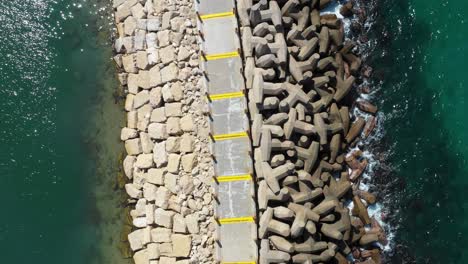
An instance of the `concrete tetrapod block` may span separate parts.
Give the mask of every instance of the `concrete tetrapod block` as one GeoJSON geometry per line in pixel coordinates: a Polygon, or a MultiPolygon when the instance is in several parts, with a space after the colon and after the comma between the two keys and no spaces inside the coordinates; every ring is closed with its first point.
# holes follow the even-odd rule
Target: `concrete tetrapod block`
{"type": "Polygon", "coordinates": [[[314,37],[312,38],[306,42],[304,44],[301,48],[300,46],[299,52],[297,56],[298,60],[303,61],[307,60],[312,56],[316,49],[318,42],[318,38],[316,37],[314,37]]]}
{"type": "Polygon", "coordinates": [[[255,26],[252,32],[254,36],[263,37],[270,34],[275,35],[277,32],[276,28],[272,25],[270,25],[266,22],[263,22],[255,26]]]}
{"type": "Polygon", "coordinates": [[[292,108],[295,107],[298,102],[305,104],[307,104],[311,101],[312,97],[311,99],[303,90],[303,86],[298,84],[294,85],[290,83],[285,83],[284,85],[284,89],[288,94],[288,96],[280,102],[280,107],[285,108],[290,107],[288,108],[292,108]]]}
{"type": "Polygon", "coordinates": [[[279,236],[272,236],[270,237],[269,238],[270,242],[272,243],[274,247],[280,250],[285,252],[292,253],[296,250],[295,249],[294,245],[284,238],[279,236]]]}
{"type": "Polygon", "coordinates": [[[238,0],[237,3],[237,12],[240,22],[241,26],[246,27],[246,26],[250,26],[249,11],[251,9],[252,5],[252,0],[238,0]]]}
{"type": "Polygon", "coordinates": [[[272,35],[268,35],[264,37],[253,36],[252,33],[252,29],[249,27],[243,27],[242,30],[242,41],[244,56],[245,58],[250,57],[252,57],[254,53],[253,54],[254,48],[258,45],[266,45],[268,42],[273,40],[273,36],[272,35]]]}
{"type": "Polygon", "coordinates": [[[289,117],[287,122],[283,125],[283,129],[285,134],[285,139],[290,139],[293,131],[297,132],[304,135],[313,135],[317,133],[317,131],[314,126],[308,123],[301,121],[297,120],[297,111],[295,108],[291,108],[289,112],[288,117],[289,117]]]}
{"type": "Polygon", "coordinates": [[[299,12],[293,12],[289,13],[288,17],[290,17],[297,21],[297,26],[298,30],[303,31],[307,25],[307,24],[309,21],[310,12],[310,8],[308,6],[304,6],[299,12]]]}
{"type": "Polygon", "coordinates": [[[354,84],[355,78],[354,76],[349,76],[348,78],[344,79],[337,77],[337,79],[336,92],[334,96],[334,100],[337,102],[339,102],[348,94],[351,89],[352,85],[354,84]]]}
{"type": "Polygon", "coordinates": [[[287,123],[288,118],[289,118],[287,113],[278,113],[271,115],[268,119],[264,121],[264,124],[269,125],[283,125],[286,121],[287,123]]]}
{"type": "Polygon", "coordinates": [[[332,211],[334,211],[337,206],[338,206],[339,202],[331,193],[328,186],[323,187],[323,191],[325,198],[322,202],[313,208],[312,211],[313,211],[321,216],[323,216],[327,215],[332,211]]]}
{"type": "Polygon", "coordinates": [[[338,206],[335,211],[340,214],[340,220],[332,224],[328,224],[326,223],[322,224],[321,231],[322,234],[330,238],[337,240],[342,240],[343,238],[343,232],[349,231],[351,228],[350,220],[349,211],[348,209],[343,207],[344,206],[338,206]]]}
{"type": "Polygon", "coordinates": [[[312,220],[312,221],[316,222],[319,220],[320,216],[309,208],[305,207],[305,206],[293,203],[290,203],[287,208],[295,212],[295,217],[292,225],[291,226],[291,237],[296,238],[302,235],[303,230],[308,220],[312,220]]]}
{"type": "Polygon", "coordinates": [[[270,160],[271,154],[271,139],[272,135],[271,134],[271,130],[264,127],[262,129],[261,141],[260,142],[260,147],[262,159],[262,161],[266,162],[270,160]]]}
{"type": "Polygon", "coordinates": [[[268,162],[262,162],[262,171],[263,175],[265,178],[266,182],[271,190],[272,192],[276,194],[280,192],[280,187],[279,180],[285,177],[291,173],[294,168],[294,164],[290,163],[285,164],[272,169],[268,162]]]}
{"type": "Polygon", "coordinates": [[[314,174],[312,175],[304,170],[297,170],[296,172],[298,175],[298,179],[305,182],[309,182],[313,185],[312,186],[316,188],[323,187],[324,183],[323,182],[320,178],[320,175],[322,170],[320,166],[318,166],[314,172],[314,174]]]}
{"type": "Polygon", "coordinates": [[[294,243],[294,248],[296,252],[303,253],[314,253],[323,251],[327,249],[328,247],[328,243],[323,241],[317,242],[311,237],[313,236],[308,235],[308,238],[302,243],[294,243]]]}
{"type": "Polygon", "coordinates": [[[269,69],[257,68],[255,65],[255,61],[253,57],[247,57],[245,60],[245,66],[244,73],[246,85],[247,89],[251,89],[253,85],[254,76],[258,73],[262,76],[264,80],[272,80],[274,79],[276,74],[275,73],[274,69],[269,69]]]}
{"type": "Polygon", "coordinates": [[[291,257],[288,253],[277,250],[271,250],[269,247],[269,240],[267,239],[263,239],[261,240],[260,253],[260,264],[280,263],[284,263],[289,261],[291,257]]]}
{"type": "Polygon", "coordinates": [[[281,65],[285,65],[287,61],[288,54],[287,50],[287,46],[284,37],[282,33],[277,33],[274,38],[274,42],[272,43],[257,43],[255,46],[255,53],[256,57],[259,57],[268,54],[275,54],[279,64],[281,65]]]}
{"type": "Polygon", "coordinates": [[[330,190],[333,194],[335,196],[339,199],[345,195],[351,188],[351,183],[345,175],[342,175],[338,182],[337,180],[333,177],[330,178],[330,184],[329,182],[330,190]]]}
{"type": "Polygon", "coordinates": [[[290,72],[293,77],[298,83],[302,83],[311,78],[312,77],[312,73],[318,65],[319,60],[321,55],[317,54],[313,54],[305,61],[296,61],[296,60],[293,56],[289,56],[289,68],[290,72]],[[307,74],[306,73],[306,72],[311,72],[307,74]]]}
{"type": "Polygon", "coordinates": [[[253,120],[251,130],[252,144],[254,147],[258,147],[260,143],[260,140],[262,132],[262,120],[263,118],[261,114],[256,114],[253,116],[253,120]]]}
{"type": "Polygon", "coordinates": [[[304,171],[308,172],[309,173],[311,172],[313,167],[314,167],[318,157],[320,146],[319,142],[313,141],[307,149],[299,147],[295,147],[297,154],[298,158],[304,161],[304,171]]]}
{"type": "Polygon", "coordinates": [[[318,114],[314,114],[314,124],[317,132],[320,138],[320,144],[325,146],[328,142],[328,134],[334,134],[339,132],[343,130],[343,127],[341,123],[327,124],[326,125],[321,115],[317,113],[318,114]]]}
{"type": "Polygon", "coordinates": [[[271,21],[274,26],[278,29],[282,29],[282,18],[281,11],[279,7],[277,2],[275,1],[260,0],[258,3],[252,6],[250,14],[250,21],[252,26],[256,26],[258,24],[263,22],[267,22],[271,21]]]}
{"type": "Polygon", "coordinates": [[[268,203],[270,201],[279,201],[284,202],[288,200],[290,196],[289,197],[289,192],[287,188],[282,188],[278,194],[273,193],[273,192],[268,186],[265,180],[264,180],[259,183],[258,192],[258,198],[259,210],[263,210],[267,209],[268,203]]]}
{"type": "Polygon", "coordinates": [[[315,188],[312,190],[309,188],[307,184],[301,181],[298,182],[299,187],[299,191],[293,188],[288,188],[291,197],[294,203],[301,203],[308,202],[313,200],[322,194],[322,189],[320,188],[315,188]]]}
{"type": "Polygon", "coordinates": [[[277,234],[281,236],[286,237],[290,235],[290,228],[288,224],[273,219],[273,215],[274,211],[273,208],[269,207],[267,209],[262,215],[259,221],[259,238],[262,239],[266,238],[267,233],[269,232],[277,234]]]}
{"type": "Polygon", "coordinates": [[[263,76],[260,72],[256,72],[254,76],[252,85],[253,95],[253,102],[257,104],[262,104],[264,95],[277,95],[281,93],[284,89],[283,88],[283,84],[281,83],[275,83],[265,82],[263,76]]]}

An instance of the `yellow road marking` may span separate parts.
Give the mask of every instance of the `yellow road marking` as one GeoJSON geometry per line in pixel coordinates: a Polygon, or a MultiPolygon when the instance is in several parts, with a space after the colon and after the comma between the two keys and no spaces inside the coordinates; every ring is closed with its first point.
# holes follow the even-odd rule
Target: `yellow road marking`
{"type": "Polygon", "coordinates": [[[233,11],[227,11],[229,12],[214,13],[212,14],[200,15],[200,18],[203,20],[226,17],[234,16],[234,15],[233,11]]]}
{"type": "Polygon", "coordinates": [[[244,97],[244,93],[241,91],[239,92],[235,92],[227,93],[217,94],[209,95],[209,99],[212,101],[218,100],[225,99],[235,98],[244,97]]]}
{"type": "Polygon", "coordinates": [[[246,137],[248,136],[247,133],[248,132],[236,132],[238,133],[225,134],[213,135],[213,139],[216,141],[220,141],[225,140],[234,139],[246,137]]]}
{"type": "Polygon", "coordinates": [[[250,181],[252,180],[252,176],[249,174],[245,174],[243,175],[222,176],[219,176],[215,179],[219,182],[225,182],[242,181],[250,181]]]}
{"type": "Polygon", "coordinates": [[[242,223],[255,222],[254,218],[251,216],[247,216],[249,217],[243,217],[229,218],[225,218],[219,219],[219,223],[221,224],[225,224],[242,223]]]}
{"type": "Polygon", "coordinates": [[[254,261],[242,261],[238,262],[222,262],[219,264],[256,264],[256,262],[254,261]]]}
{"type": "Polygon", "coordinates": [[[234,57],[240,56],[239,55],[238,51],[234,51],[232,52],[223,53],[208,55],[207,54],[204,58],[206,61],[222,59],[234,57]]]}

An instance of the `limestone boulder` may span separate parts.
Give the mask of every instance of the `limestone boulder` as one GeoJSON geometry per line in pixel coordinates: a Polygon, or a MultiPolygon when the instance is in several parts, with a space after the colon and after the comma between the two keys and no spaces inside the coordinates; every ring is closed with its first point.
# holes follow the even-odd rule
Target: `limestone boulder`
{"type": "Polygon", "coordinates": [[[138,70],[137,69],[134,54],[126,54],[122,56],[122,62],[125,72],[130,73],[137,73],[138,70]]]}
{"type": "Polygon", "coordinates": [[[160,243],[171,242],[171,237],[172,233],[170,229],[158,227],[151,230],[151,241],[156,243],[160,243]]]}
{"type": "Polygon", "coordinates": [[[177,154],[171,153],[173,154],[169,154],[168,159],[167,171],[170,173],[172,173],[176,174],[179,172],[179,168],[181,156],[178,154],[177,154]]]}
{"type": "Polygon", "coordinates": [[[180,142],[180,152],[185,153],[189,153],[193,152],[193,148],[194,144],[193,136],[187,133],[186,133],[182,135],[180,142]]]}
{"type": "Polygon", "coordinates": [[[149,153],[151,154],[142,154],[138,155],[135,164],[136,167],[142,169],[147,169],[152,167],[153,165],[153,154],[149,153]]]}
{"type": "Polygon", "coordinates": [[[128,36],[132,36],[134,33],[137,27],[137,21],[134,17],[130,16],[126,18],[124,22],[124,33],[128,36]]]}
{"type": "Polygon", "coordinates": [[[161,24],[160,20],[157,18],[150,18],[148,19],[147,20],[147,30],[151,32],[156,32],[160,30],[161,24]]]}
{"type": "Polygon", "coordinates": [[[163,30],[158,32],[157,31],[157,36],[158,42],[160,47],[165,47],[169,45],[170,45],[170,30],[163,30]]]}
{"type": "Polygon", "coordinates": [[[154,149],[154,144],[150,137],[148,133],[144,132],[141,132],[140,135],[140,139],[142,147],[142,149],[143,153],[148,154],[152,153],[153,147],[154,149]]]}
{"type": "Polygon", "coordinates": [[[135,156],[127,155],[124,160],[123,162],[123,166],[124,172],[128,179],[132,179],[133,177],[133,170],[134,164],[136,160],[136,158],[135,156]]]}
{"type": "Polygon", "coordinates": [[[163,209],[167,209],[169,205],[169,198],[171,197],[171,193],[166,187],[162,186],[158,188],[156,192],[155,205],[163,209]]]}
{"type": "Polygon", "coordinates": [[[161,69],[160,73],[161,75],[161,82],[164,83],[170,82],[172,81],[176,81],[178,77],[179,71],[179,70],[175,63],[170,63],[170,64],[161,69]]]}
{"type": "Polygon", "coordinates": [[[190,173],[194,168],[197,164],[197,155],[192,153],[188,154],[186,154],[182,156],[181,161],[182,168],[185,172],[190,173]]]}
{"type": "Polygon", "coordinates": [[[146,178],[147,182],[160,186],[160,185],[164,185],[164,177],[165,171],[164,169],[160,169],[153,168],[149,169],[146,175],[146,178]]]}
{"type": "Polygon", "coordinates": [[[134,129],[126,127],[125,127],[123,128],[122,128],[120,137],[122,141],[127,141],[125,140],[136,138],[138,136],[138,132],[134,129]]]}
{"type": "Polygon", "coordinates": [[[126,111],[130,111],[134,109],[134,101],[135,95],[133,94],[127,94],[124,107],[126,111]]]}
{"type": "Polygon", "coordinates": [[[153,159],[155,163],[157,168],[161,168],[163,166],[167,164],[168,160],[168,155],[166,151],[165,142],[164,140],[163,142],[155,143],[153,150],[153,159]]]}
{"type": "Polygon", "coordinates": [[[173,224],[173,217],[175,214],[175,212],[165,210],[161,208],[157,208],[155,211],[155,223],[160,226],[168,228],[172,228],[173,224]]]}
{"type": "Polygon", "coordinates": [[[131,8],[132,16],[136,18],[137,19],[141,19],[146,17],[146,13],[144,11],[144,7],[139,3],[138,3],[131,8]]]}
{"type": "Polygon", "coordinates": [[[157,187],[156,185],[149,183],[145,183],[143,186],[143,197],[148,201],[155,201],[156,197],[156,193],[158,188],[157,187]]]}
{"type": "Polygon", "coordinates": [[[142,151],[141,142],[139,138],[134,138],[136,139],[130,139],[125,141],[125,148],[128,155],[133,155],[135,156],[141,153],[142,153],[142,151]]]}
{"type": "Polygon", "coordinates": [[[169,137],[166,141],[166,151],[169,153],[178,153],[180,150],[181,138],[179,137],[169,137]]]}
{"type": "Polygon", "coordinates": [[[160,254],[159,245],[158,243],[149,243],[147,246],[147,250],[148,256],[150,260],[156,260],[160,258],[160,254]]]}
{"type": "Polygon", "coordinates": [[[166,124],[156,123],[150,123],[148,127],[148,133],[152,139],[160,140],[168,138],[167,128],[166,124]]]}
{"type": "Polygon", "coordinates": [[[151,122],[160,123],[164,123],[167,119],[165,112],[165,107],[160,107],[156,108],[152,111],[150,119],[151,122]]]}
{"type": "Polygon", "coordinates": [[[176,258],[168,257],[161,257],[159,261],[159,264],[176,264],[176,258]]]}
{"type": "Polygon", "coordinates": [[[130,248],[134,251],[136,251],[142,249],[144,245],[144,229],[137,229],[129,234],[128,236],[128,240],[130,245],[130,248]]]}
{"type": "Polygon", "coordinates": [[[151,87],[155,87],[162,84],[161,72],[159,67],[160,66],[156,65],[149,70],[150,80],[150,85],[151,87]]]}
{"type": "Polygon", "coordinates": [[[178,53],[177,58],[178,61],[184,61],[189,59],[191,55],[190,49],[189,48],[185,46],[181,46],[178,53]]]}
{"type": "Polygon", "coordinates": [[[198,215],[194,214],[190,214],[192,215],[187,215],[185,218],[188,231],[192,234],[198,234],[199,232],[199,228],[198,217],[199,219],[198,215]]]}
{"type": "Polygon", "coordinates": [[[175,257],[189,257],[191,249],[191,237],[190,235],[176,234],[172,234],[171,238],[173,246],[173,250],[172,255],[175,257]]]}
{"type": "Polygon", "coordinates": [[[152,89],[151,88],[150,95],[150,105],[154,108],[159,108],[161,105],[163,101],[162,100],[162,96],[161,89],[160,87],[156,87],[152,89]]]}
{"type": "Polygon", "coordinates": [[[180,214],[175,214],[173,218],[173,231],[176,233],[187,233],[187,227],[185,222],[185,218],[180,214]]]}
{"type": "Polygon", "coordinates": [[[162,47],[159,51],[159,56],[161,60],[162,63],[166,65],[174,61],[175,59],[175,50],[173,46],[171,45],[168,46],[163,48],[162,47]]]}
{"type": "Polygon", "coordinates": [[[133,106],[136,110],[137,109],[149,102],[149,93],[147,90],[143,90],[135,95],[133,102],[133,106]]]}
{"type": "Polygon", "coordinates": [[[166,126],[166,127],[168,135],[174,136],[179,135],[183,132],[182,131],[180,127],[180,118],[176,117],[170,117],[167,119],[166,126]]]}
{"type": "Polygon", "coordinates": [[[138,119],[137,118],[137,112],[133,110],[127,113],[127,127],[135,129],[136,128],[137,128],[138,119]]]}
{"type": "Polygon", "coordinates": [[[194,130],[194,121],[192,115],[188,114],[189,115],[184,115],[180,120],[180,126],[182,130],[182,131],[187,132],[193,132],[194,130]]]}
{"type": "Polygon", "coordinates": [[[178,103],[167,103],[165,106],[165,112],[167,117],[181,117],[182,115],[182,104],[177,102],[178,103]]]}

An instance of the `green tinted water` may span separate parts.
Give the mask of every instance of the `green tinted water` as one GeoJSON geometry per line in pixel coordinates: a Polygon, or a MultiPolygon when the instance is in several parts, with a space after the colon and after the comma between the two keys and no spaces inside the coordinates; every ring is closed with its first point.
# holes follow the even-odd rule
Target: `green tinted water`
{"type": "Polygon", "coordinates": [[[106,13],[101,4],[72,1],[22,0],[0,1],[0,112],[1,118],[0,141],[0,198],[3,206],[0,221],[0,235],[1,263],[46,263],[51,264],[124,263],[119,248],[124,212],[120,205],[121,192],[116,188],[116,176],[119,169],[118,155],[122,150],[119,141],[119,128],[124,117],[112,95],[118,86],[114,78],[114,69],[110,59],[112,55],[108,27],[109,20],[100,16],[106,13]]]}
{"type": "Polygon", "coordinates": [[[468,177],[467,173],[468,141],[468,109],[466,103],[468,96],[468,73],[465,66],[468,61],[468,2],[463,0],[399,0],[389,1],[380,1],[377,20],[372,33],[379,42],[371,62],[376,69],[375,76],[383,81],[382,88],[376,95],[382,109],[386,116],[384,141],[392,147],[387,161],[394,171],[383,182],[393,182],[394,192],[388,202],[397,210],[394,218],[399,224],[396,240],[396,256],[392,258],[392,263],[403,263],[411,261],[418,263],[468,263],[468,177]]]}

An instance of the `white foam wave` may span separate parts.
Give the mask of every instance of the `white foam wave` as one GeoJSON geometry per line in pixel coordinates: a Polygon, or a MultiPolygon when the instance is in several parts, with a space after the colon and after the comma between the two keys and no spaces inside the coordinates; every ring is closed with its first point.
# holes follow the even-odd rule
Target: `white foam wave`
{"type": "MultiPolygon", "coordinates": [[[[386,252],[391,251],[393,247],[395,234],[393,227],[389,226],[385,220],[387,213],[381,201],[368,207],[368,213],[371,218],[375,218],[378,222],[385,230],[388,242],[386,245],[378,245],[386,252]]],[[[381,163],[376,159],[372,150],[365,149],[363,152],[363,157],[368,160],[368,165],[364,173],[361,175],[362,179],[359,184],[359,190],[369,191],[372,186],[372,179],[381,163]]],[[[321,14],[334,14],[344,22],[345,36],[347,39],[354,38],[351,36],[350,27],[351,23],[354,18],[349,19],[342,16],[340,12],[340,7],[349,0],[334,0],[331,4],[321,11],[321,14]]],[[[384,129],[382,124],[385,119],[384,113],[378,112],[375,116],[377,120],[375,127],[370,135],[361,141],[361,144],[365,147],[382,139],[384,135],[384,129]]],[[[369,41],[366,43],[359,43],[367,53],[362,54],[365,60],[367,54],[371,52],[376,45],[376,41],[369,41]]],[[[352,115],[356,117],[362,117],[367,121],[373,116],[360,110],[356,106],[352,110],[352,115]]],[[[367,94],[361,93],[358,100],[366,100],[371,101],[373,100],[378,89],[372,89],[371,93],[367,94]]],[[[367,32],[371,29],[375,18],[371,15],[363,25],[364,31],[367,32]]],[[[354,206],[352,201],[348,201],[344,204],[351,210],[354,206]]],[[[371,86],[372,84],[367,80],[366,79],[361,85],[371,86]]],[[[358,149],[358,146],[350,150],[350,153],[358,149]]],[[[355,6],[359,7],[359,3],[355,2],[355,6]]]]}

